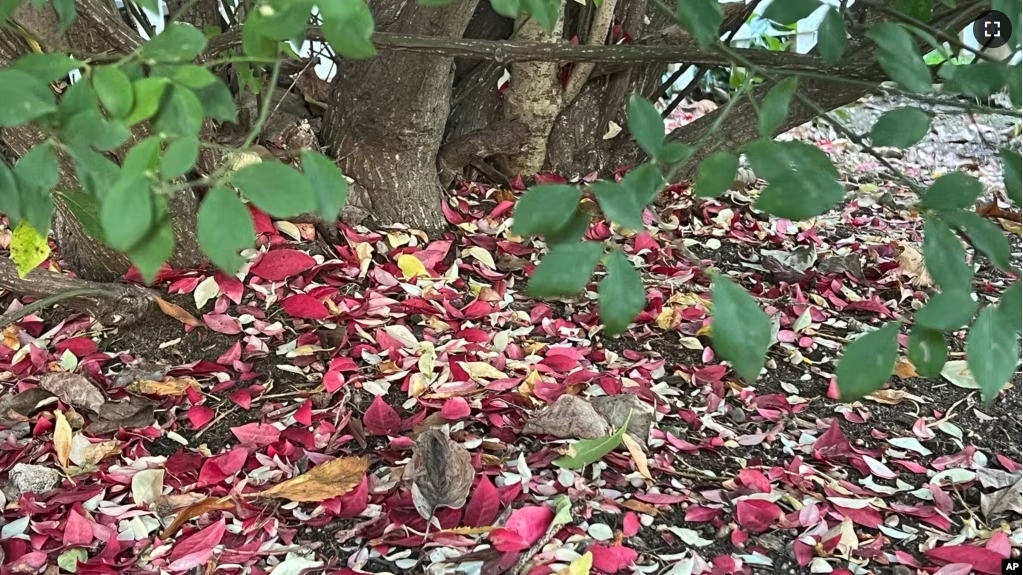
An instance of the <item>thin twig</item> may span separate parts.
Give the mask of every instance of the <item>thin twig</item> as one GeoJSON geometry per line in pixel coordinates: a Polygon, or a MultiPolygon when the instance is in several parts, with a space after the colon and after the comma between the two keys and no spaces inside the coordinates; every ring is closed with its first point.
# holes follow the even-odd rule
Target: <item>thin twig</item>
{"type": "Polygon", "coordinates": [[[99,288],[80,288],[55,294],[45,297],[25,306],[18,310],[10,312],[0,317],[0,328],[4,328],[36,312],[65,300],[80,297],[100,296],[114,298],[116,297],[110,291],[99,288]]]}

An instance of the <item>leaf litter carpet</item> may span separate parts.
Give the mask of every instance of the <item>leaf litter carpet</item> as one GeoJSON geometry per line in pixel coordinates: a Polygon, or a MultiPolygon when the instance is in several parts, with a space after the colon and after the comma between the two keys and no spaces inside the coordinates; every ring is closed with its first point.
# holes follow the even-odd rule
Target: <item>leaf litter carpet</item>
{"type": "MultiPolygon", "coordinates": [[[[695,201],[685,185],[674,186],[646,216],[647,231],[632,235],[596,219],[586,235],[618,244],[643,271],[649,304],[626,336],[609,340],[599,330],[593,292],[550,303],[527,298],[524,284],[543,245],[510,235],[507,224],[518,192],[465,183],[444,206],[452,231],[432,241],[412,229],[342,229],[344,241],[332,255],[311,248],[312,226],[273,221],[254,210],[261,250],[237,277],[213,271],[164,271],[165,317],[119,333],[58,309],[24,319],[2,332],[0,407],[0,574],[231,573],[437,573],[622,574],[875,573],[997,574],[1022,545],[1019,376],[991,404],[983,405],[964,365],[962,332],[949,336],[951,362],[942,379],[924,380],[901,358],[886,388],[852,404],[840,403],[832,374],[840,349],[850,338],[922,305],[932,288],[919,254],[922,224],[910,207],[909,193],[872,176],[860,160],[844,158],[860,166],[843,208],[811,222],[797,223],[756,214],[749,206],[756,191],[734,191],[716,201],[695,201]],[[709,347],[709,265],[750,289],[778,327],[764,372],[756,382],[741,382],[709,347]]],[[[983,302],[995,301],[1011,280],[979,257],[974,289],[983,302]]],[[[1018,215],[995,201],[1007,231],[1019,266],[1018,215]]],[[[840,144],[812,135],[828,153],[841,154],[840,144]]],[[[990,157],[973,169],[994,170],[990,157]]]]}

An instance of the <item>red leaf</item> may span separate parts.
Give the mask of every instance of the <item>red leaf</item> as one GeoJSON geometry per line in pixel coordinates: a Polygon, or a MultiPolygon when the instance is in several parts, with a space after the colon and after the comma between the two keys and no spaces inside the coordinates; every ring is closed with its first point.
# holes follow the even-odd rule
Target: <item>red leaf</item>
{"type": "Polygon", "coordinates": [[[369,501],[368,481],[365,475],[357,488],[346,494],[324,502],[322,503],[323,507],[335,515],[340,518],[353,518],[358,516],[367,508],[369,501]]]}
{"type": "Polygon", "coordinates": [[[225,314],[211,313],[203,314],[203,319],[206,325],[211,329],[219,333],[227,335],[235,335],[241,333],[242,329],[241,325],[238,319],[225,314]]]}
{"type": "Polygon", "coordinates": [[[598,571],[607,574],[612,574],[617,573],[626,569],[638,559],[638,553],[631,548],[619,546],[606,546],[602,544],[597,544],[588,549],[592,554],[593,561],[592,566],[598,571]]]}
{"type": "Polygon", "coordinates": [[[469,417],[471,410],[469,404],[464,398],[458,397],[454,397],[447,400],[442,407],[440,414],[444,419],[451,421],[457,421],[469,417]]]}
{"type": "Polygon", "coordinates": [[[242,445],[261,447],[269,445],[273,443],[279,439],[282,432],[272,425],[257,422],[253,422],[240,426],[231,428],[231,431],[242,445]]]}
{"type": "Polygon", "coordinates": [[[518,552],[528,549],[531,545],[519,534],[507,528],[499,528],[489,532],[489,538],[495,550],[506,552],[518,552]]]}
{"type": "Polygon", "coordinates": [[[324,304],[318,299],[307,294],[296,294],[281,300],[281,307],[288,316],[297,318],[318,320],[330,317],[330,312],[324,304]]]}
{"type": "Polygon", "coordinates": [[[236,304],[240,304],[244,289],[244,285],[235,276],[226,274],[221,271],[217,270],[214,274],[215,281],[223,294],[236,304]]]}
{"type": "Polygon", "coordinates": [[[721,510],[717,509],[699,506],[692,506],[686,509],[685,521],[697,523],[710,521],[717,517],[721,514],[721,510]]]}
{"type": "Polygon", "coordinates": [[[633,537],[638,534],[641,528],[641,525],[639,517],[635,512],[629,511],[624,514],[622,524],[622,532],[624,537],[633,537]]]}
{"type": "Polygon", "coordinates": [[[491,532],[490,537],[495,549],[506,552],[526,550],[541,538],[554,518],[554,514],[550,507],[544,506],[527,506],[514,511],[508,518],[504,527],[491,532]]]}
{"type": "MultiPolygon", "coordinates": [[[[189,556],[207,555],[206,552],[212,553],[213,548],[220,543],[225,533],[226,527],[225,519],[221,520],[183,539],[175,545],[170,554],[172,563],[189,556]]],[[[205,563],[204,559],[192,567],[205,563]]],[[[175,570],[181,570],[181,566],[175,566],[175,570]]]]}
{"type": "Polygon", "coordinates": [[[937,570],[933,575],[970,575],[973,571],[972,565],[965,563],[953,563],[944,566],[937,570]]]}
{"type": "Polygon", "coordinates": [[[196,430],[200,429],[210,422],[215,416],[214,410],[204,405],[194,405],[188,409],[187,415],[192,426],[196,430]]]}
{"type": "Polygon", "coordinates": [[[277,249],[266,253],[260,259],[250,270],[256,276],[272,281],[280,281],[308,270],[317,264],[315,259],[305,252],[292,249],[277,249]]]}
{"type": "Polygon", "coordinates": [[[311,426],[312,422],[312,402],[308,398],[293,415],[295,421],[305,426],[311,426]]]}
{"type": "Polygon", "coordinates": [[[401,429],[401,418],[393,408],[385,402],[382,396],[376,396],[370,407],[365,412],[363,418],[363,424],[369,435],[390,436],[397,435],[401,429]]]}
{"type": "Polygon", "coordinates": [[[218,484],[229,477],[233,476],[243,468],[248,456],[248,451],[244,448],[236,448],[234,450],[207,460],[203,465],[200,471],[199,478],[199,483],[203,485],[213,485],[218,484]]]}
{"type": "Polygon", "coordinates": [[[748,530],[754,533],[760,533],[765,531],[770,528],[773,523],[782,516],[782,511],[780,507],[769,501],[757,499],[746,499],[738,502],[736,506],[736,520],[739,525],[748,530]]]}
{"type": "Polygon", "coordinates": [[[993,534],[985,545],[985,548],[998,554],[1007,559],[1011,557],[1011,543],[1007,534],[1003,531],[998,531],[993,534]]]}
{"type": "Polygon", "coordinates": [[[323,375],[323,384],[326,391],[330,393],[333,393],[345,385],[345,380],[343,375],[338,371],[329,371],[323,375]]]}
{"type": "Polygon", "coordinates": [[[770,493],[772,490],[769,479],[759,470],[744,468],[739,472],[738,477],[739,481],[746,487],[753,489],[762,493],[770,493]]]}
{"type": "Polygon", "coordinates": [[[470,527],[481,527],[491,525],[496,518],[500,508],[500,502],[499,493],[496,488],[484,474],[476,486],[472,496],[465,508],[463,523],[470,527]]]}
{"type": "Polygon", "coordinates": [[[955,545],[939,547],[926,551],[925,555],[931,560],[942,563],[969,563],[977,572],[988,575],[997,575],[1001,573],[1001,562],[1003,558],[1000,554],[987,549],[968,545],[955,545]]]}
{"type": "Polygon", "coordinates": [[[76,511],[71,510],[66,523],[63,535],[63,544],[66,546],[88,546],[92,541],[94,537],[94,532],[90,522],[76,511]]]}

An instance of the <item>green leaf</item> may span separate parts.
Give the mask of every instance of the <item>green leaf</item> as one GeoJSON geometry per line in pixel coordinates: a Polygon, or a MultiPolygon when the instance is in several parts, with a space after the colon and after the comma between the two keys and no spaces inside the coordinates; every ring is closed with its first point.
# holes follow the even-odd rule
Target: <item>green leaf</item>
{"type": "Polygon", "coordinates": [[[912,328],[907,345],[907,356],[913,365],[918,375],[929,378],[935,378],[939,376],[948,358],[948,348],[943,332],[917,325],[912,328]]]}
{"type": "Polygon", "coordinates": [[[761,193],[755,205],[756,209],[781,217],[797,220],[805,220],[824,213],[844,197],[845,189],[838,181],[838,173],[825,153],[815,146],[797,141],[779,142],[761,140],[746,147],[747,157],[754,172],[768,180],[769,184],[761,193]]]}
{"type": "Polygon", "coordinates": [[[182,136],[197,136],[202,126],[204,112],[202,104],[192,91],[180,86],[172,86],[165,98],[153,122],[155,130],[162,135],[169,137],[182,136]]]}
{"type": "Polygon", "coordinates": [[[826,13],[817,31],[818,37],[817,46],[822,59],[826,66],[833,66],[840,62],[848,44],[845,22],[840,12],[833,8],[829,8],[826,13]]]}
{"type": "Polygon", "coordinates": [[[946,290],[933,295],[924,307],[915,314],[914,319],[916,324],[936,331],[949,331],[960,328],[968,324],[976,311],[978,304],[974,301],[969,292],[954,290],[950,291],[946,290]]]}
{"type": "Polygon", "coordinates": [[[165,78],[144,78],[133,82],[134,102],[132,110],[124,120],[127,125],[131,126],[153,117],[159,109],[165,93],[171,85],[170,81],[165,78]]]}
{"type": "Polygon", "coordinates": [[[265,13],[261,11],[258,18],[247,20],[245,26],[254,25],[258,27],[260,35],[276,40],[294,40],[300,45],[304,39],[306,25],[308,21],[313,2],[308,0],[270,0],[269,5],[273,10],[265,13]]]}
{"type": "Polygon", "coordinates": [[[1021,324],[1021,317],[1023,317],[1023,301],[1021,301],[1021,285],[1020,281],[1016,281],[1002,294],[1002,298],[998,305],[998,318],[1002,321],[1012,330],[1018,335],[1023,331],[1023,324],[1021,324]]]}
{"type": "Polygon", "coordinates": [[[694,183],[694,189],[697,197],[706,198],[716,197],[729,189],[734,183],[740,161],[735,153],[728,151],[718,151],[704,158],[698,167],[694,183]]]}
{"type": "Polygon", "coordinates": [[[107,65],[98,67],[93,70],[92,79],[93,86],[100,100],[108,112],[113,116],[119,118],[127,117],[132,110],[134,103],[134,93],[131,81],[124,73],[114,66],[107,65]]]}
{"type": "Polygon", "coordinates": [[[678,24],[688,31],[700,48],[705,48],[720,38],[719,30],[723,22],[723,10],[718,0],[688,0],[677,2],[677,18],[678,24]]]}
{"type": "Polygon", "coordinates": [[[549,528],[565,525],[572,522],[571,507],[571,500],[567,495],[563,494],[555,497],[550,501],[555,511],[555,516],[549,528]]]}
{"type": "Polygon", "coordinates": [[[558,245],[565,244],[573,244],[581,240],[584,236],[592,219],[590,215],[584,212],[577,205],[573,210],[568,222],[554,232],[550,233],[544,235],[544,240],[547,246],[552,249],[558,245]]]}
{"type": "Polygon", "coordinates": [[[926,93],[932,91],[932,83],[930,73],[911,35],[899,25],[889,22],[883,22],[873,26],[865,35],[878,46],[877,60],[888,76],[906,90],[915,93],[926,93]]]}
{"type": "Polygon", "coordinates": [[[23,0],[0,0],[0,24],[4,24],[7,19],[21,4],[23,0]]]}
{"type": "Polygon", "coordinates": [[[971,328],[967,337],[966,349],[967,361],[970,370],[981,391],[982,399],[986,402],[993,400],[1014,375],[1020,356],[1020,346],[1017,334],[1006,322],[1000,320],[996,306],[987,306],[982,310],[971,328]]]}
{"type": "Polygon", "coordinates": [[[666,142],[662,147],[656,161],[665,164],[672,165],[679,164],[690,156],[694,151],[693,147],[680,142],[666,142]]]}
{"type": "Polygon", "coordinates": [[[445,6],[451,3],[454,0],[417,0],[417,4],[428,7],[445,6]]]}
{"type": "Polygon", "coordinates": [[[619,446],[626,431],[632,414],[631,410],[623,425],[612,435],[601,438],[577,441],[570,444],[569,453],[551,462],[556,466],[571,469],[581,469],[598,461],[619,446]]]}
{"type": "Polygon", "coordinates": [[[18,181],[6,160],[0,157],[0,198],[0,212],[7,216],[9,220],[9,227],[13,227],[17,225],[22,217],[21,196],[23,192],[19,188],[18,181]]]}
{"type": "Polygon", "coordinates": [[[198,158],[200,145],[198,138],[193,136],[186,136],[172,141],[167,147],[162,160],[161,175],[166,179],[173,179],[183,175],[192,170],[198,158]]]}
{"type": "Polygon", "coordinates": [[[518,201],[514,210],[514,220],[511,231],[518,236],[530,236],[543,235],[555,232],[561,228],[569,221],[581,198],[581,192],[577,186],[565,185],[548,185],[532,186],[518,201]]]}
{"type": "Polygon", "coordinates": [[[524,0],[524,7],[526,12],[535,19],[546,32],[553,33],[554,29],[558,23],[563,4],[561,0],[524,0]]]}
{"type": "Polygon", "coordinates": [[[300,173],[284,164],[276,162],[263,162],[243,167],[231,176],[231,183],[240,190],[245,197],[270,216],[278,218],[287,218],[314,211],[318,208],[310,182],[300,173]]]}
{"type": "Polygon", "coordinates": [[[305,177],[313,191],[317,206],[317,213],[328,222],[335,222],[347,199],[348,193],[348,184],[347,180],[333,161],[318,152],[310,151],[304,151],[302,157],[302,167],[305,177]]]}
{"type": "Polygon", "coordinates": [[[1023,165],[1021,165],[1021,157],[1020,153],[1003,148],[998,150],[1002,159],[1003,167],[1003,178],[1004,184],[1008,198],[1018,207],[1023,206],[1023,198],[1021,198],[1021,182],[1023,182],[1023,165]]]}
{"type": "Polygon", "coordinates": [[[58,34],[63,34],[73,22],[76,16],[76,11],[75,0],[52,0],[53,6],[58,15],[59,21],[59,25],[58,34]]]}
{"type": "Polygon", "coordinates": [[[33,270],[48,259],[50,255],[50,250],[47,235],[36,231],[28,220],[21,220],[13,232],[10,241],[10,252],[11,258],[15,263],[19,278],[24,278],[33,270]]]}
{"type": "Polygon", "coordinates": [[[54,94],[46,80],[17,69],[10,68],[0,71],[0,106],[0,127],[13,127],[25,124],[56,111],[57,107],[54,94]]]}
{"type": "Polygon", "coordinates": [[[70,573],[77,573],[78,562],[85,563],[88,559],[88,553],[86,549],[82,548],[71,548],[60,554],[57,559],[57,566],[70,573]]]}
{"type": "Polygon", "coordinates": [[[934,218],[925,219],[923,251],[926,269],[943,290],[951,290],[968,291],[972,281],[972,270],[965,260],[965,251],[960,240],[948,226],[939,220],[934,218]]]}
{"type": "Polygon", "coordinates": [[[616,248],[605,261],[606,275],[599,284],[599,300],[600,318],[604,325],[606,332],[613,335],[623,333],[629,325],[646,306],[647,301],[645,289],[640,275],[625,255],[616,248]]]}
{"type": "Polygon", "coordinates": [[[897,337],[899,333],[898,323],[889,323],[878,330],[870,332],[851,342],[846,348],[836,367],[836,375],[841,396],[843,401],[851,402],[881,388],[891,376],[897,359],[898,351],[897,337]]]}
{"type": "Polygon", "coordinates": [[[50,229],[54,208],[51,192],[60,181],[60,166],[53,147],[48,141],[36,146],[20,158],[13,171],[18,183],[22,211],[21,216],[29,222],[34,229],[45,232],[50,229]]]}
{"type": "Polygon", "coordinates": [[[822,5],[818,0],[781,0],[783,1],[772,2],[763,13],[763,17],[778,23],[786,25],[791,25],[808,16],[822,5]]]}
{"type": "MultiPolygon", "coordinates": [[[[270,59],[276,57],[279,52],[281,45],[279,41],[267,37],[261,34],[259,25],[250,25],[250,23],[257,24],[262,17],[258,11],[249,15],[244,26],[242,26],[242,46],[244,54],[252,58],[257,58],[270,59]]],[[[326,36],[326,28],[324,28],[324,33],[326,36]]]]}
{"type": "Polygon", "coordinates": [[[1009,47],[1011,52],[1019,51],[1021,44],[1021,36],[1020,31],[1023,27],[1023,11],[1021,11],[1021,3],[1016,0],[991,0],[991,6],[993,10],[1001,12],[1009,17],[1011,25],[1012,34],[1009,39],[1009,47]]]}
{"type": "Polygon", "coordinates": [[[950,82],[946,83],[946,89],[962,94],[979,98],[986,98],[1000,91],[1005,85],[1009,78],[1009,68],[1004,64],[985,61],[979,61],[966,65],[956,66],[950,82]]]}
{"type": "Polygon", "coordinates": [[[776,84],[764,98],[760,104],[758,123],[760,135],[766,138],[773,138],[776,132],[780,130],[788,113],[790,102],[797,89],[797,77],[791,76],[776,84]]]}
{"type": "Polygon", "coordinates": [[[165,200],[160,196],[154,199],[157,204],[154,227],[133,247],[128,252],[129,258],[138,270],[146,284],[151,284],[164,264],[173,254],[175,242],[171,220],[167,213],[165,200]]]}
{"type": "Polygon", "coordinates": [[[192,25],[181,22],[172,22],[163,31],[145,43],[139,52],[141,59],[153,62],[180,62],[191,61],[202,52],[206,45],[207,39],[203,33],[192,25]]]}
{"type": "Polygon", "coordinates": [[[629,229],[640,231],[644,229],[642,214],[644,209],[662,189],[664,181],[663,176],[655,165],[647,163],[634,168],[618,183],[603,181],[594,183],[591,187],[604,214],[615,223],[629,229]]]}
{"type": "Polygon", "coordinates": [[[521,10],[521,5],[520,0],[490,0],[491,5],[495,12],[508,18],[517,18],[521,10]]]}
{"type": "Polygon", "coordinates": [[[1010,249],[1007,238],[1000,227],[973,211],[965,210],[958,210],[944,214],[951,224],[968,237],[973,246],[981,252],[997,267],[1003,271],[1010,271],[1011,267],[1010,256],[1010,249]]]}
{"type": "Polygon", "coordinates": [[[68,76],[71,71],[77,70],[84,66],[84,62],[75,59],[65,54],[57,53],[30,53],[20,57],[10,68],[20,70],[48,82],[58,81],[68,76]]]}
{"type": "Polygon", "coordinates": [[[106,241],[100,219],[101,205],[95,197],[87,193],[79,192],[57,192],[88,235],[94,239],[102,242],[106,241]]]}
{"type": "Polygon", "coordinates": [[[1023,89],[1023,65],[1017,64],[1010,67],[1008,73],[1008,91],[1012,105],[1018,108],[1023,106],[1023,95],[1020,94],[1023,89]]]}
{"type": "Polygon", "coordinates": [[[133,146],[126,155],[122,165],[123,172],[141,175],[149,173],[154,175],[160,167],[160,155],[162,148],[163,140],[158,136],[150,136],[133,146]]]}
{"type": "Polygon", "coordinates": [[[964,172],[955,171],[941,176],[933,183],[923,195],[920,204],[922,208],[931,210],[944,211],[954,210],[972,207],[983,189],[982,183],[976,178],[964,172]]]}
{"type": "Polygon", "coordinates": [[[746,290],[721,275],[714,275],[712,287],[712,346],[722,357],[731,362],[734,370],[741,377],[751,383],[756,380],[764,364],[764,360],[771,341],[771,327],[770,320],[746,290]]]}
{"type": "Polygon", "coordinates": [[[904,14],[925,23],[931,21],[933,6],[933,0],[895,0],[895,9],[904,14]]]}
{"type": "Polygon", "coordinates": [[[322,32],[332,48],[338,55],[352,59],[363,59],[372,57],[376,55],[376,50],[371,41],[374,28],[374,22],[372,14],[369,8],[363,0],[337,0],[333,2],[320,3],[319,8],[323,21],[322,32]]]}
{"type": "Polygon", "coordinates": [[[158,13],[161,2],[160,0],[129,0],[137,6],[143,8],[147,9],[155,13],[158,13]]]}
{"type": "Polygon", "coordinates": [[[118,250],[127,251],[137,244],[149,231],[154,219],[153,198],[147,182],[143,177],[132,174],[124,174],[102,200],[100,216],[107,244],[118,250]]]}
{"type": "MultiPolygon", "coordinates": [[[[103,154],[97,152],[87,147],[69,146],[68,153],[72,157],[79,180],[84,190],[98,199],[102,199],[114,185],[122,172],[122,168],[118,166],[103,154]]],[[[138,149],[141,144],[137,144],[132,150],[138,149]]],[[[128,153],[127,158],[131,158],[132,152],[128,153]]]]}
{"type": "Polygon", "coordinates": [[[230,274],[236,273],[246,261],[238,254],[242,250],[254,246],[255,230],[249,211],[235,193],[222,186],[218,186],[209,192],[199,208],[197,218],[197,236],[203,251],[218,268],[230,274]]]}
{"type": "Polygon", "coordinates": [[[926,136],[930,128],[931,116],[924,111],[917,107],[904,107],[884,112],[871,129],[871,141],[876,146],[907,148],[913,146],[926,136]]]}
{"type": "Polygon", "coordinates": [[[101,151],[108,151],[116,149],[125,143],[132,136],[129,128],[122,123],[106,119],[97,108],[74,116],[61,129],[62,138],[65,143],[78,147],[86,147],[90,146],[101,151]]]}
{"type": "Polygon", "coordinates": [[[663,121],[660,114],[653,104],[638,94],[634,94],[630,99],[627,122],[630,134],[635,138],[640,147],[652,157],[656,158],[663,147],[665,135],[663,121]]]}
{"type": "Polygon", "coordinates": [[[200,66],[186,65],[178,68],[175,72],[173,78],[174,82],[191,90],[202,104],[206,116],[220,121],[237,122],[237,108],[230,90],[221,79],[208,70],[200,66]]]}
{"type": "Polygon", "coordinates": [[[565,297],[574,295],[585,288],[602,253],[602,245],[595,242],[579,242],[572,244],[563,244],[553,247],[537,266],[529,280],[527,288],[530,296],[538,298],[565,297]]]}

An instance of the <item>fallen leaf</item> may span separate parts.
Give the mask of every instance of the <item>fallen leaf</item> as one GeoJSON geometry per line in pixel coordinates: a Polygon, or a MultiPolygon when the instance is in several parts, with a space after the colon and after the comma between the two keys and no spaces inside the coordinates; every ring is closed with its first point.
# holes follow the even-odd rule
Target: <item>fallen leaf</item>
{"type": "Polygon", "coordinates": [[[495,549],[505,552],[514,552],[528,549],[543,537],[554,518],[554,511],[546,505],[528,506],[520,508],[510,514],[504,526],[493,531],[488,535],[495,549]]]}
{"type": "Polygon", "coordinates": [[[162,493],[164,482],[165,471],[162,469],[146,469],[136,473],[132,478],[131,483],[131,487],[133,500],[137,505],[148,504],[156,500],[162,493]]]}
{"type": "Polygon", "coordinates": [[[893,374],[903,379],[919,377],[913,365],[906,358],[899,358],[894,367],[893,374]]]}
{"type": "Polygon", "coordinates": [[[141,380],[135,381],[128,385],[127,389],[133,393],[163,397],[177,397],[185,394],[188,389],[201,390],[199,383],[195,379],[188,377],[180,378],[168,378],[162,381],[150,380],[141,380]]]}
{"type": "Polygon", "coordinates": [[[35,387],[14,395],[7,395],[0,399],[0,422],[9,418],[13,421],[25,421],[36,412],[50,404],[55,403],[59,400],[50,392],[40,387],[35,387]]]}
{"type": "Polygon", "coordinates": [[[482,264],[491,269],[496,269],[496,264],[490,252],[479,246],[473,246],[465,250],[466,253],[482,263],[482,264]]]}
{"type": "Polygon", "coordinates": [[[923,398],[912,394],[903,390],[889,389],[881,389],[866,395],[865,398],[881,404],[890,405],[896,405],[900,404],[907,399],[921,403],[926,403],[923,398]]]}
{"type": "Polygon", "coordinates": [[[1012,485],[999,490],[992,494],[981,494],[981,512],[987,518],[1009,511],[1015,512],[1017,514],[1023,514],[1023,479],[1017,478],[1016,482],[1012,485]]]}
{"type": "Polygon", "coordinates": [[[613,121],[609,121],[606,132],[603,134],[602,139],[604,140],[608,140],[612,139],[618,135],[622,131],[622,127],[613,121]]]}
{"type": "Polygon", "coordinates": [[[626,433],[622,437],[622,442],[626,447],[634,461],[640,474],[646,479],[650,481],[654,481],[648,466],[648,460],[642,448],[630,435],[626,433]]]}
{"type": "Polygon", "coordinates": [[[603,438],[578,441],[570,445],[568,453],[553,461],[554,465],[565,468],[576,469],[582,468],[597,461],[620,445],[628,424],[629,418],[627,417],[623,425],[613,434],[603,438]]]}
{"type": "Polygon", "coordinates": [[[348,493],[359,485],[368,469],[368,459],[361,457],[346,457],[332,460],[315,466],[308,472],[278,484],[261,492],[260,496],[286,499],[295,502],[322,502],[348,493]]]}
{"type": "Polygon", "coordinates": [[[316,569],[323,566],[323,562],[319,560],[314,560],[312,555],[304,555],[290,551],[286,556],[285,560],[278,564],[270,571],[270,575],[299,575],[304,571],[310,569],[316,569]]]}
{"type": "Polygon", "coordinates": [[[549,407],[526,422],[522,433],[533,435],[549,435],[562,439],[595,439],[607,436],[610,430],[610,426],[605,418],[596,411],[590,402],[577,396],[565,394],[561,396],[549,407]]]}
{"type": "Polygon", "coordinates": [[[166,315],[173,318],[190,327],[202,327],[204,324],[181,307],[171,302],[169,302],[157,296],[153,295],[152,297],[157,304],[160,310],[166,315]]]}
{"type": "Polygon", "coordinates": [[[276,249],[265,253],[260,258],[249,270],[252,274],[261,278],[272,281],[281,281],[309,270],[316,265],[316,260],[307,253],[292,249],[276,249]]]}
{"type": "Polygon", "coordinates": [[[54,432],[54,447],[58,461],[62,467],[67,468],[72,447],[73,432],[70,425],[62,411],[55,411],[56,418],[54,432]]]}
{"type": "Polygon", "coordinates": [[[397,412],[383,399],[383,396],[377,395],[363,416],[363,424],[366,430],[370,435],[385,436],[396,436],[401,430],[401,419],[397,412]]]}
{"type": "Polygon", "coordinates": [[[498,515],[500,507],[500,495],[497,489],[487,477],[483,475],[476,487],[471,498],[465,508],[463,521],[465,525],[472,527],[481,527],[491,525],[498,515]]]}
{"type": "Polygon", "coordinates": [[[412,458],[408,465],[409,475],[412,479],[412,495],[415,508],[424,519],[431,520],[437,508],[446,507],[457,509],[464,505],[473,481],[475,474],[468,451],[449,437],[445,431],[435,428],[423,432],[416,440],[412,458]]]}
{"type": "Polygon", "coordinates": [[[160,534],[160,539],[167,539],[174,536],[182,526],[190,520],[212,511],[230,509],[235,506],[228,497],[216,498],[212,498],[203,499],[186,507],[176,514],[174,521],[160,534]]]}
{"type": "Polygon", "coordinates": [[[103,393],[83,375],[65,372],[58,372],[44,374],[40,380],[40,387],[54,394],[63,402],[74,407],[86,409],[97,412],[106,399],[103,393]]]}
{"type": "Polygon", "coordinates": [[[593,564],[593,556],[591,552],[588,552],[580,557],[570,562],[568,566],[558,572],[558,575],[589,575],[593,564]]]}
{"type": "Polygon", "coordinates": [[[406,280],[412,280],[420,276],[430,276],[424,265],[416,256],[409,254],[400,254],[397,259],[397,264],[403,275],[406,280]]]}
{"type": "Polygon", "coordinates": [[[915,248],[906,244],[897,259],[900,272],[910,278],[911,282],[914,287],[929,287],[933,285],[933,280],[925,267],[923,254],[915,248]]]}
{"type": "Polygon", "coordinates": [[[632,393],[624,393],[619,395],[597,397],[592,400],[593,407],[605,418],[612,427],[619,428],[627,423],[628,432],[645,450],[647,446],[651,428],[654,420],[654,408],[632,393]]]}

